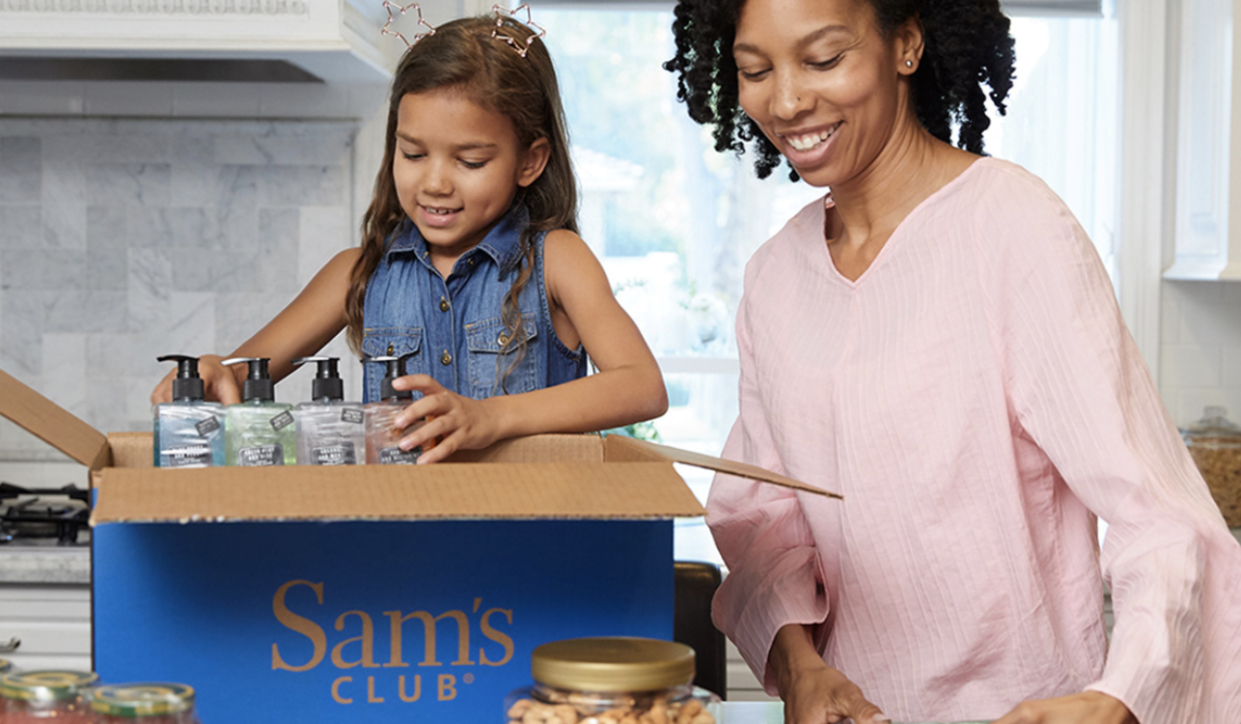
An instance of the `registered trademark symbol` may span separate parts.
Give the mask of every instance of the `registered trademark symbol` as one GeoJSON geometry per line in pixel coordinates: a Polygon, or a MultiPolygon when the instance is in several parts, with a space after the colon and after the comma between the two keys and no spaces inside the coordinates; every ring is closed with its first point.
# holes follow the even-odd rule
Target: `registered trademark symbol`
{"type": "Polygon", "coordinates": [[[467,684],[473,683],[474,679],[474,675],[471,673],[467,673],[463,675],[463,682],[467,684]]]}

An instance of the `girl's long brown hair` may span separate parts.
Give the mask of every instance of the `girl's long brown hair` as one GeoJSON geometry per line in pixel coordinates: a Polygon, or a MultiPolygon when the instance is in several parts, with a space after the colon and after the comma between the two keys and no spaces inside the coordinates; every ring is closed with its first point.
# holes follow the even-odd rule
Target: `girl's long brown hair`
{"type": "Polygon", "coordinates": [[[406,217],[397,196],[393,174],[399,104],[404,95],[451,87],[462,91],[475,102],[510,119],[523,150],[542,137],[548,140],[551,154],[542,175],[528,187],[519,189],[514,203],[525,203],[531,222],[520,238],[523,260],[502,305],[501,316],[509,332],[504,352],[517,352],[509,372],[518,364],[525,352],[525,336],[517,299],[533,273],[535,235],[560,228],[577,232],[577,191],[569,154],[568,136],[553,63],[545,46],[529,27],[505,16],[498,31],[529,47],[525,57],[501,38],[491,37],[497,26],[492,15],[459,19],[439,26],[434,34],[421,39],[405,53],[396,71],[390,95],[384,157],[376,179],[373,199],[363,217],[361,253],[353,268],[346,306],[348,343],[359,354],[363,336],[363,309],[368,281],[382,259],[390,238],[406,217]]]}

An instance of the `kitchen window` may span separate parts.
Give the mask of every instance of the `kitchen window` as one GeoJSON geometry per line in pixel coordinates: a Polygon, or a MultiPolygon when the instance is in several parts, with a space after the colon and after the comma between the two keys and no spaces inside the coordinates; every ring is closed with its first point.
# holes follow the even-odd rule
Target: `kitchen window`
{"type": "MultiPolygon", "coordinates": [[[[620,302],[630,312],[657,356],[667,383],[671,409],[639,434],[656,434],[666,444],[717,455],[737,414],[737,358],[733,327],[747,258],[800,208],[823,195],[823,190],[788,181],[786,166],[762,182],[753,175],[752,157],[716,154],[709,131],[691,121],[676,98],[675,77],[660,67],[673,53],[671,5],[628,5],[543,2],[535,7],[535,21],[547,29],[546,41],[556,61],[580,186],[582,234],[602,261],[620,302]]],[[[1019,163],[1044,179],[1069,205],[1093,239],[1116,283],[1115,226],[1117,203],[1117,22],[1095,2],[1032,2],[1011,4],[1019,70],[1007,111],[985,135],[989,154],[1019,163]],[[1045,14],[1052,5],[1060,15],[1045,14]]],[[[678,527],[677,557],[719,560],[704,526],[698,520],[678,527]]],[[[711,474],[686,468],[680,472],[704,500],[711,474]]]]}

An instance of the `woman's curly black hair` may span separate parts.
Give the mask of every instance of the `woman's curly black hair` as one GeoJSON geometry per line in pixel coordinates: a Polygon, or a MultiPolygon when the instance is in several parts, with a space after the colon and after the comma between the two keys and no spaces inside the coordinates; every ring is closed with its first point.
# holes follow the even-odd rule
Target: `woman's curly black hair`
{"type": "MultiPolygon", "coordinates": [[[[913,107],[920,122],[934,136],[951,144],[953,123],[959,127],[957,146],[974,153],[983,154],[983,133],[990,124],[984,103],[988,94],[1001,115],[1006,111],[1005,100],[1013,83],[1015,55],[1009,20],[1000,9],[998,0],[866,0],[873,7],[880,32],[887,37],[909,18],[916,17],[923,27],[924,51],[918,68],[911,78],[913,107]]],[[[678,75],[678,99],[686,103],[690,117],[698,123],[712,125],[716,151],[744,152],[747,142],[755,142],[757,175],[765,179],[781,161],[781,154],[739,106],[737,70],[732,54],[736,23],[745,0],[679,0],[673,25],[677,54],[663,68],[678,75]]]]}

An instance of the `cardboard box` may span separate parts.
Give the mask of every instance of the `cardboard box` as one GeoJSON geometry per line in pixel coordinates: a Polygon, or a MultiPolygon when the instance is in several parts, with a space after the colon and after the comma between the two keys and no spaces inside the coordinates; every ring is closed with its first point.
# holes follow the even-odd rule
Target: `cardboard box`
{"type": "Polygon", "coordinates": [[[672,518],[705,513],[672,466],[683,462],[822,494],[823,490],[750,466],[614,436],[551,435],[506,441],[433,466],[154,469],[149,433],[100,433],[7,374],[0,372],[0,413],[90,468],[96,502],[92,517],[94,666],[104,682],[167,680],[195,685],[204,724],[285,721],[289,722],[500,722],[504,695],[529,681],[529,656],[534,647],[547,641],[578,636],[625,635],[671,638],[673,590],[672,518]]]}

